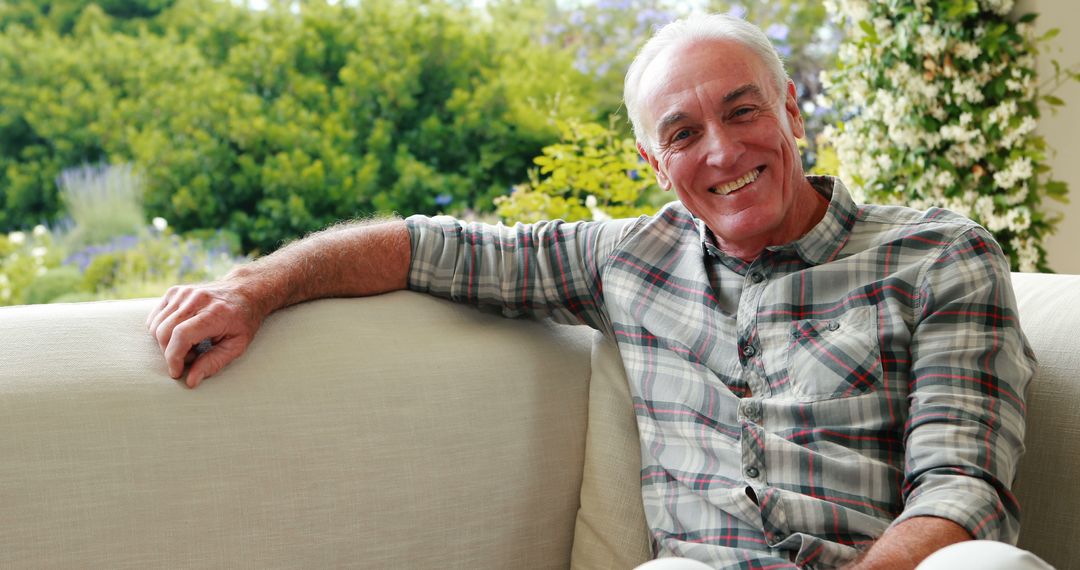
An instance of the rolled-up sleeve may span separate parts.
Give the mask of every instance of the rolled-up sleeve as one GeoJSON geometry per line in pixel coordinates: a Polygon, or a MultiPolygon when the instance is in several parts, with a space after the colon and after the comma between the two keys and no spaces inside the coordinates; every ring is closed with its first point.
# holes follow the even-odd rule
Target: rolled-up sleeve
{"type": "Polygon", "coordinates": [[[906,446],[904,492],[905,509],[893,525],[916,516],[933,516],[948,519],[968,530],[975,538],[1017,542],[1020,508],[1010,489],[1023,451],[1026,388],[1035,371],[1035,358],[1020,327],[1007,261],[997,244],[983,229],[975,227],[963,233],[928,262],[919,285],[919,300],[911,349],[910,414],[905,428],[906,446]]]}
{"type": "Polygon", "coordinates": [[[406,221],[412,243],[408,288],[469,304],[498,309],[506,316],[546,316],[561,322],[589,325],[600,330],[607,330],[608,322],[604,309],[600,273],[607,258],[638,220],[630,219],[596,222],[567,223],[560,220],[509,226],[465,222],[444,216],[435,217],[411,216],[406,221]]]}

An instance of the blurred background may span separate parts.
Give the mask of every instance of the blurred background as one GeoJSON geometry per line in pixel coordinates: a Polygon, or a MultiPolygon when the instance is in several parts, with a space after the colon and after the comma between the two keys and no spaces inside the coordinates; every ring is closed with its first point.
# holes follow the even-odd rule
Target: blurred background
{"type": "MultiPolygon", "coordinates": [[[[837,59],[844,42],[862,41],[848,5],[792,0],[761,2],[634,0],[390,0],[267,2],[248,3],[211,0],[7,0],[0,9],[0,305],[155,296],[174,283],[219,278],[234,264],[270,252],[291,240],[338,221],[384,214],[447,213],[469,219],[510,223],[547,218],[598,219],[651,213],[670,197],[657,191],[650,168],[638,158],[620,102],[623,71],[654,29],[693,11],[725,12],[757,23],[777,46],[796,85],[809,132],[803,152],[804,165],[813,172],[837,173],[837,155],[817,134],[856,116],[860,107],[823,93],[823,76],[845,68],[837,59]]],[[[1063,29],[1039,56],[1040,74],[1071,73],[1080,58],[1080,7],[1064,0],[1029,0],[1013,9],[1012,22],[1026,12],[1041,12],[1036,30],[1063,29]]],[[[1073,131],[1080,125],[1078,83],[1065,81],[1053,93],[1065,103],[1043,117],[1036,133],[1058,150],[1045,157],[1054,178],[1074,187],[1080,183],[1073,131]]],[[[1038,268],[1080,273],[1076,206],[1054,205],[1066,220],[1048,240],[1038,268]]],[[[957,0],[957,18],[986,18],[974,0],[957,0]]],[[[947,0],[932,10],[951,10],[947,0]]]]}

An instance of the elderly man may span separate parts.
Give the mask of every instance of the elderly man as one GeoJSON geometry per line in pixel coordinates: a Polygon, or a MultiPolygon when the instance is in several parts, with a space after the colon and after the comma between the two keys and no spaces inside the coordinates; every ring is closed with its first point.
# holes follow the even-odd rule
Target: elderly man
{"type": "MultiPolygon", "coordinates": [[[[595,327],[618,341],[633,395],[641,439],[642,497],[657,556],[690,558],[720,568],[911,568],[942,547],[976,538],[1015,542],[1020,510],[1009,489],[1023,448],[1024,393],[1035,363],[1018,324],[1007,262],[989,234],[975,223],[946,211],[855,205],[840,180],[804,176],[795,139],[804,135],[794,88],[770,43],[757,28],[736,19],[713,15],[678,21],[656,33],[626,74],[625,97],[641,154],[655,168],[660,185],[679,198],[656,215],[639,219],[570,224],[559,221],[510,228],[423,217],[330,228],[234,271],[221,282],[171,289],[147,320],[165,355],[171,375],[195,386],[243,352],[267,314],[280,307],[319,297],[369,295],[407,287],[473,304],[498,307],[508,315],[544,315],[595,327]]],[[[998,543],[979,549],[1012,567],[1031,556],[998,543]]]]}

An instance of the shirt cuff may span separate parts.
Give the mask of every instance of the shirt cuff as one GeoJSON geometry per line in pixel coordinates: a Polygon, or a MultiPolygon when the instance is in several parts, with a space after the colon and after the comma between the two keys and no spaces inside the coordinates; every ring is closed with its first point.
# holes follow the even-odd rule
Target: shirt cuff
{"type": "Polygon", "coordinates": [[[1019,532],[1019,510],[1014,498],[1005,490],[1007,496],[1005,502],[994,487],[986,481],[967,475],[955,473],[946,473],[942,469],[923,474],[917,487],[907,498],[905,509],[891,524],[890,528],[914,517],[931,516],[950,520],[967,530],[975,539],[1000,541],[1015,545],[1019,532]]]}

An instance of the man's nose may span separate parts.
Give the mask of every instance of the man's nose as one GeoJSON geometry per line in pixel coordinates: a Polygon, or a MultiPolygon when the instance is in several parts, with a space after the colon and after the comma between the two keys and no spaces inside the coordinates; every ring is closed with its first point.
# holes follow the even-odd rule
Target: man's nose
{"type": "Polygon", "coordinates": [[[706,130],[706,140],[705,150],[707,154],[706,159],[706,165],[721,169],[733,166],[738,160],[744,149],[742,142],[731,133],[719,127],[714,127],[706,130]]]}

